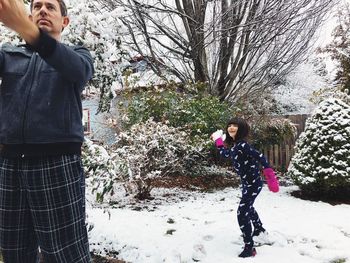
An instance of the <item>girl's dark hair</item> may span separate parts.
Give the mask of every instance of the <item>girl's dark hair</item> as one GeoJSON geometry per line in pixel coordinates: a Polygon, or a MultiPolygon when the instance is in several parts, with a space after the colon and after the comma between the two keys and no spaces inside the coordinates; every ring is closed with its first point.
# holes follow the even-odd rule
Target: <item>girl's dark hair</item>
{"type": "Polygon", "coordinates": [[[230,119],[227,123],[225,133],[226,133],[226,137],[225,142],[226,143],[229,145],[233,145],[234,143],[247,138],[249,134],[250,128],[248,124],[244,119],[237,117],[230,119]],[[238,130],[234,140],[231,136],[230,136],[227,130],[228,128],[231,124],[234,124],[238,126],[238,130]]]}
{"type": "MultiPolygon", "coordinates": [[[[64,0],[57,0],[58,4],[59,3],[61,14],[63,17],[67,16],[67,8],[65,3],[64,0]]],[[[33,5],[33,1],[35,0],[31,0],[30,3],[30,10],[32,10],[33,5]]]]}

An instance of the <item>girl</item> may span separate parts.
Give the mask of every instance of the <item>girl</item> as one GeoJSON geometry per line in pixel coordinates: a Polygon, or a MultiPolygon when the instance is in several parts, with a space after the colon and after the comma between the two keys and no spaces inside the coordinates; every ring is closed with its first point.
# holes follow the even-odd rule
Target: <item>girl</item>
{"type": "Polygon", "coordinates": [[[263,183],[261,176],[260,177],[259,162],[263,167],[263,173],[267,181],[270,191],[278,192],[279,186],[274,171],[269,165],[265,157],[246,142],[249,132],[249,126],[245,120],[241,118],[233,118],[227,124],[225,134],[225,144],[223,140],[223,133],[220,129],[211,135],[221,155],[227,158],[232,158],[234,168],[241,179],[242,195],[237,212],[238,223],[243,234],[243,238],[245,245],[244,249],[239,255],[239,257],[250,257],[255,256],[256,252],[254,245],[253,237],[257,236],[265,230],[259,217],[253,206],[255,199],[261,191],[263,183]],[[251,228],[253,224],[254,229],[251,228]]]}

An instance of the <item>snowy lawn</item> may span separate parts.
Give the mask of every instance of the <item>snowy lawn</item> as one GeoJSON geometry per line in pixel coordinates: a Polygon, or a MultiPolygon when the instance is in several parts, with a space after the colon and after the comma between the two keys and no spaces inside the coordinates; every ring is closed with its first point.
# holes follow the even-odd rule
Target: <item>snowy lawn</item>
{"type": "Polygon", "coordinates": [[[192,262],[215,263],[241,262],[282,263],[341,263],[350,262],[350,205],[339,205],[333,206],[327,203],[307,201],[295,198],[289,194],[296,187],[281,187],[281,191],[276,194],[271,193],[265,187],[256,201],[255,206],[269,234],[269,241],[274,243],[257,247],[257,254],[255,258],[243,259],[236,257],[242,249],[243,244],[236,217],[236,211],[240,194],[239,189],[230,188],[212,193],[187,192],[177,189],[170,190],[158,189],[151,193],[157,199],[139,204],[126,206],[122,208],[110,209],[108,213],[99,208],[93,208],[90,204],[87,210],[89,223],[93,224],[93,229],[89,232],[91,245],[90,249],[103,254],[107,251],[115,251],[119,253],[118,258],[133,263],[183,263],[192,262]],[[143,208],[139,211],[133,210],[138,207],[143,208]]]}

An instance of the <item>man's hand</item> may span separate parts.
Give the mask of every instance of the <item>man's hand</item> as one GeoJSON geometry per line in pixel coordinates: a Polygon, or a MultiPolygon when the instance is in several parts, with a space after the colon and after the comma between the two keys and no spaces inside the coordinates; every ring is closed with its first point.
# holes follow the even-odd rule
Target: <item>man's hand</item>
{"type": "Polygon", "coordinates": [[[34,44],[39,37],[40,32],[36,25],[30,20],[25,7],[23,0],[0,0],[0,21],[7,27],[13,30],[19,34],[26,41],[30,44],[34,44]]]}
{"type": "Polygon", "coordinates": [[[6,26],[16,31],[17,32],[18,27],[22,25],[24,19],[29,19],[27,14],[25,8],[24,4],[22,0],[0,0],[0,21],[6,26]]]}

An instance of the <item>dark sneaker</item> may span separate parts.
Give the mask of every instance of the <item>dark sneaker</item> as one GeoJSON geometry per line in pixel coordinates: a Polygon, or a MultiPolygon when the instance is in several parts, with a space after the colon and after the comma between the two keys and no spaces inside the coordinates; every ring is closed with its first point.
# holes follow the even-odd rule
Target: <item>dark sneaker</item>
{"type": "Polygon", "coordinates": [[[239,254],[239,257],[245,258],[248,257],[254,257],[256,254],[256,249],[249,246],[245,246],[243,251],[239,254]]]}

